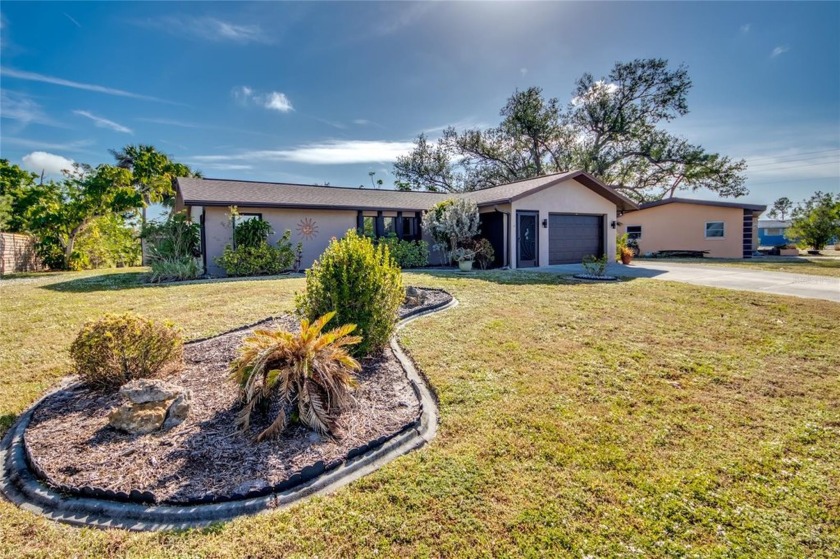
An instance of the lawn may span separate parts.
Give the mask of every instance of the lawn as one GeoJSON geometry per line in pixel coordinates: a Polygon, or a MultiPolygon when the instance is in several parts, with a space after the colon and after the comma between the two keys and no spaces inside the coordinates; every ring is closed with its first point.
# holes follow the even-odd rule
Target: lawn
{"type": "Polygon", "coordinates": [[[637,259],[636,262],[641,264],[647,262],[653,263],[662,262],[682,264],[699,264],[716,266],[721,265],[739,267],[765,271],[784,272],[835,277],[840,277],[840,251],[837,256],[807,257],[763,257],[752,259],[691,258],[665,259],[660,258],[654,259],[637,259]]]}
{"type": "MultiPolygon", "coordinates": [[[[307,501],[290,509],[238,520],[201,531],[144,534],[71,528],[0,503],[0,556],[74,557],[125,556],[178,557],[530,556],[607,557],[838,557],[840,547],[840,305],[821,301],[713,289],[645,279],[609,284],[574,284],[554,275],[506,272],[460,277],[454,274],[407,274],[409,284],[446,288],[461,301],[455,309],[414,322],[400,335],[440,397],[441,428],[435,441],[330,496],[307,501]]],[[[291,309],[294,292],[305,285],[300,277],[151,287],[137,285],[138,272],[60,274],[0,282],[2,302],[0,413],[4,432],[15,416],[68,370],[67,347],[82,321],[103,312],[133,310],[152,317],[174,319],[190,337],[206,336],[291,309]]]]}

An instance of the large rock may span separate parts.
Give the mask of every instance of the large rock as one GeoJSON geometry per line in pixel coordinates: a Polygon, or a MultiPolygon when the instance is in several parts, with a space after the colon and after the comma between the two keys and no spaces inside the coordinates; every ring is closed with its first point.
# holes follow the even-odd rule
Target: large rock
{"type": "Polygon", "coordinates": [[[425,301],[425,293],[419,290],[413,286],[409,286],[406,290],[406,295],[404,305],[409,308],[413,308],[422,305],[425,301]]]}
{"type": "Polygon", "coordinates": [[[138,435],[148,434],[161,428],[166,418],[169,402],[130,403],[123,404],[109,414],[109,424],[113,427],[131,434],[138,435]]]}
{"type": "Polygon", "coordinates": [[[182,423],[187,417],[190,410],[190,403],[191,395],[189,391],[179,386],[158,380],[150,379],[140,379],[125,384],[120,390],[120,394],[129,400],[109,414],[109,425],[130,434],[139,435],[147,434],[160,429],[168,429],[182,423]]]}

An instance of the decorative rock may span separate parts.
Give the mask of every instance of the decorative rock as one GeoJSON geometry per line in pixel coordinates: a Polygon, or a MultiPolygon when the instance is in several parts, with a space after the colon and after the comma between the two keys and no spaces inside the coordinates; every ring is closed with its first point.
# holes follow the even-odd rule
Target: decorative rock
{"type": "Polygon", "coordinates": [[[169,406],[169,402],[150,402],[138,404],[124,404],[109,414],[108,419],[111,426],[130,434],[139,435],[150,433],[160,428],[164,423],[169,406]]]}
{"type": "Polygon", "coordinates": [[[151,402],[160,402],[173,399],[184,392],[182,388],[160,380],[150,379],[137,379],[129,382],[122,386],[119,391],[121,395],[125,396],[132,402],[136,404],[141,404],[151,402]]]}
{"type": "Polygon", "coordinates": [[[190,392],[178,386],[160,380],[148,379],[138,379],[125,384],[120,390],[120,394],[130,400],[109,414],[109,425],[115,428],[134,435],[140,435],[147,434],[162,428],[168,429],[182,423],[189,413],[191,396],[190,392]]]}
{"type": "Polygon", "coordinates": [[[169,429],[183,422],[188,416],[190,409],[190,403],[191,395],[189,391],[185,391],[174,400],[168,409],[165,421],[163,425],[163,429],[169,429]]]}
{"type": "Polygon", "coordinates": [[[406,290],[406,296],[404,304],[407,307],[411,308],[419,306],[423,304],[425,300],[425,293],[419,290],[413,286],[409,286],[406,290]]]}

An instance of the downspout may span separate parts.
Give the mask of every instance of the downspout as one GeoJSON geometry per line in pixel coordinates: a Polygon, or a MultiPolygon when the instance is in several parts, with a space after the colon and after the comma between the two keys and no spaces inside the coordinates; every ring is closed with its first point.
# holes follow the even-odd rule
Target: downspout
{"type": "Polygon", "coordinates": [[[507,230],[505,238],[507,245],[505,248],[504,253],[503,267],[510,267],[509,261],[510,251],[512,247],[511,232],[511,213],[500,210],[497,206],[494,206],[494,211],[500,213],[506,217],[507,225],[507,230]]]}

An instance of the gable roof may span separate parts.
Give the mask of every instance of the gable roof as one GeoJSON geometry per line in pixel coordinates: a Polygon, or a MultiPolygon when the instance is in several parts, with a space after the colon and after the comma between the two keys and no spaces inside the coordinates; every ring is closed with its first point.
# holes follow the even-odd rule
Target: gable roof
{"type": "Polygon", "coordinates": [[[733,202],[711,201],[674,197],[652,202],[644,203],[639,206],[639,209],[643,210],[645,209],[673,203],[679,203],[720,207],[737,208],[754,211],[766,211],[766,205],[761,205],[733,202]]]}
{"type": "Polygon", "coordinates": [[[523,180],[481,190],[463,193],[439,193],[416,191],[383,190],[296,184],[243,181],[220,179],[176,178],[177,190],[183,204],[190,206],[294,207],[324,209],[383,210],[424,211],[430,208],[436,203],[455,197],[462,197],[475,201],[478,207],[511,202],[567,180],[573,179],[613,202],[621,209],[637,209],[635,203],[583,171],[573,171],[523,180]]]}

